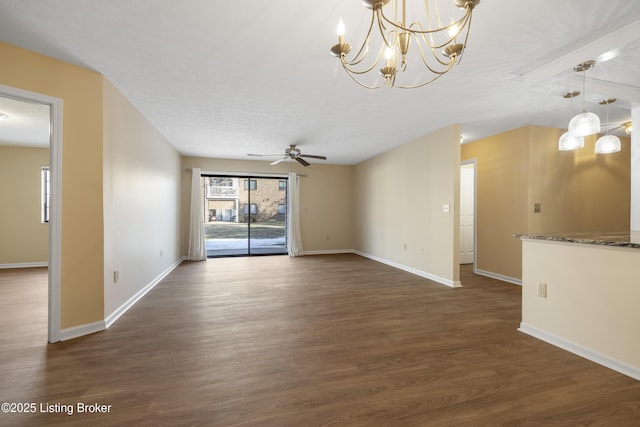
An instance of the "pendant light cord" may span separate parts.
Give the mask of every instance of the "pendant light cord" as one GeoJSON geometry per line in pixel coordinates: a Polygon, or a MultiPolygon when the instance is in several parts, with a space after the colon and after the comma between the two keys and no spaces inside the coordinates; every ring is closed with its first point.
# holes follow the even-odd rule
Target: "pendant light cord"
{"type": "Polygon", "coordinates": [[[586,102],[585,98],[586,80],[586,70],[583,70],[583,88],[582,92],[583,98],[583,103],[582,108],[583,106],[583,112],[586,112],[586,102]]]}

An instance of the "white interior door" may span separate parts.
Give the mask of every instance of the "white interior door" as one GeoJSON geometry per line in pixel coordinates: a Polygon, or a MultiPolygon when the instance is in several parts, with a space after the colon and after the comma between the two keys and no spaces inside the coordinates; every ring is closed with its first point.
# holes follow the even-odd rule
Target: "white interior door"
{"type": "Polygon", "coordinates": [[[461,165],[460,213],[460,264],[467,264],[474,263],[475,231],[475,219],[474,217],[475,205],[474,201],[475,197],[475,163],[461,165]]]}

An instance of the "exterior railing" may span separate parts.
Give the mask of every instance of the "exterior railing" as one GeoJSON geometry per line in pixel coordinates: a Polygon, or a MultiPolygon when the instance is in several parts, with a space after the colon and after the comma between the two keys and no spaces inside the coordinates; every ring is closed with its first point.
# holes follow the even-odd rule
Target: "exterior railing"
{"type": "Polygon", "coordinates": [[[239,187],[223,186],[206,186],[206,198],[235,198],[239,197],[239,187]]]}

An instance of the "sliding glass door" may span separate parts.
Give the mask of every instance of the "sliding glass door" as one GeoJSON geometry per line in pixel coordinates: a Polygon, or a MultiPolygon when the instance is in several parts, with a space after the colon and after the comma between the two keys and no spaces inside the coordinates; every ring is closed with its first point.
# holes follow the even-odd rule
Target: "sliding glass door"
{"type": "Polygon", "coordinates": [[[208,257],[283,254],[287,253],[286,240],[287,178],[226,176],[203,176],[204,217],[205,239],[208,257]]]}

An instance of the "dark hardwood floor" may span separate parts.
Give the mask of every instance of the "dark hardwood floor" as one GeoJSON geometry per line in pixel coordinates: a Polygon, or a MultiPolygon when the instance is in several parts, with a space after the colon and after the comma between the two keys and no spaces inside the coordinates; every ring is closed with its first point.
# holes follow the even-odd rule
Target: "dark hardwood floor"
{"type": "Polygon", "coordinates": [[[0,425],[101,425],[296,426],[340,425],[349,426],[640,426],[640,382],[518,332],[521,287],[472,274],[468,265],[461,269],[462,288],[453,289],[356,255],[331,255],[292,258],[285,256],[214,259],[199,263],[184,262],[107,331],[56,344],[46,344],[46,280],[40,309],[32,309],[42,279],[37,271],[0,271],[1,336],[0,361],[0,402],[37,403],[36,414],[0,413],[0,425]],[[76,413],[77,403],[111,405],[108,413],[76,413]],[[73,408],[74,414],[40,412],[42,403],[45,409],[73,408]]]}

